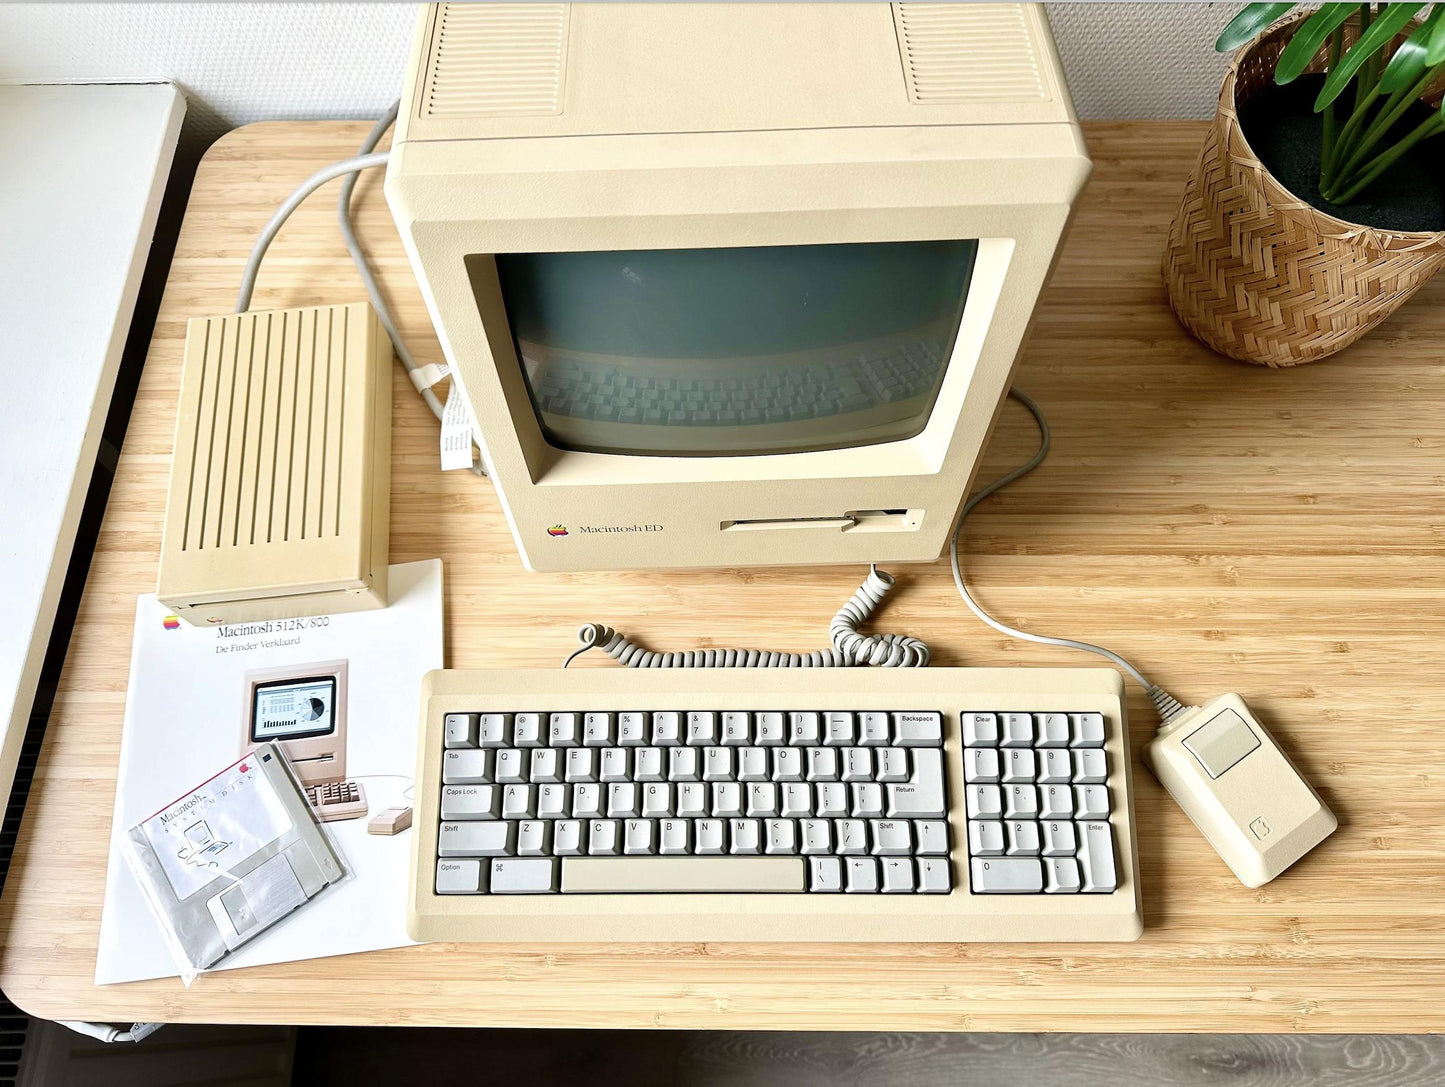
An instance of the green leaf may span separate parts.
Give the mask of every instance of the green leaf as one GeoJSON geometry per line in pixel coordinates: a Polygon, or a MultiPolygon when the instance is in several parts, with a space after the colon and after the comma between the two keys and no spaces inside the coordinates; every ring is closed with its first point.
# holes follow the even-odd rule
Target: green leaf
{"type": "Polygon", "coordinates": [[[1437,38],[1445,49],[1445,5],[1437,4],[1428,17],[1395,52],[1381,75],[1380,88],[1385,94],[1391,94],[1411,88],[1421,78],[1430,62],[1428,58],[1429,48],[1437,38]]]}
{"type": "Polygon", "coordinates": [[[1221,33],[1215,44],[1216,51],[1229,52],[1250,41],[1266,28],[1298,5],[1292,2],[1252,3],[1245,6],[1231,21],[1221,33]]]}
{"type": "Polygon", "coordinates": [[[1445,5],[1437,4],[1428,23],[1434,24],[1432,33],[1426,49],[1425,64],[1432,67],[1445,61],[1445,16],[1445,5]]]}
{"type": "Polygon", "coordinates": [[[1275,80],[1279,84],[1287,84],[1300,76],[1332,34],[1359,10],[1355,4],[1343,3],[1327,3],[1301,24],[1295,31],[1289,43],[1277,62],[1275,80]]]}
{"type": "Polygon", "coordinates": [[[1359,70],[1381,49],[1402,30],[1425,4],[1421,2],[1389,3],[1382,8],[1378,16],[1359,40],[1354,43],[1331,70],[1314,105],[1315,112],[1321,112],[1344,91],[1359,70]]]}

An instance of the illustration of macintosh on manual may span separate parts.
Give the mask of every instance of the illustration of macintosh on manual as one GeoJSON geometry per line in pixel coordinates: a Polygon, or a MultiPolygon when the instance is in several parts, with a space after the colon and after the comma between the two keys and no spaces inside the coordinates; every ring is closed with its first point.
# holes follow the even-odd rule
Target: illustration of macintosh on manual
{"type": "Polygon", "coordinates": [[[320,821],[338,821],[366,815],[367,801],[361,784],[346,780],[347,660],[337,660],[248,671],[246,678],[246,704],[244,712],[243,751],[258,743],[273,741],[282,748],[320,821]]]}

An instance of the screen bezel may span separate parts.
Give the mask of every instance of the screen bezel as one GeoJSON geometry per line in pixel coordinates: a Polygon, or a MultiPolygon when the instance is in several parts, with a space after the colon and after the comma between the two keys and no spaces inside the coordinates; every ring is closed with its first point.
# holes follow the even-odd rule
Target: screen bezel
{"type": "Polygon", "coordinates": [[[336,674],[319,674],[283,678],[258,682],[253,685],[251,695],[251,710],[248,734],[252,743],[274,742],[284,744],[299,740],[319,739],[337,734],[339,729],[338,708],[339,683],[336,674]],[[257,731],[258,725],[259,705],[263,692],[280,688],[314,685],[321,683],[329,685],[331,693],[329,723],[325,728],[300,731],[281,736],[260,736],[257,731]]]}

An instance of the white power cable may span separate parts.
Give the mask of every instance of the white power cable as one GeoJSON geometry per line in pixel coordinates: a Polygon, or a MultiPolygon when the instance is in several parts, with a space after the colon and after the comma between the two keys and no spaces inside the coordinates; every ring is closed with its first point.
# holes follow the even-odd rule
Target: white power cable
{"type": "Polygon", "coordinates": [[[1153,683],[1137,668],[1122,656],[1102,646],[1078,640],[1034,634],[1008,625],[990,615],[972,596],[963,578],[959,556],[959,543],[964,521],[974,508],[991,495],[1037,468],[1047,456],[1051,442],[1050,430],[1042,411],[1029,396],[1012,387],[1008,394],[1030,412],[1040,431],[1040,445],[1028,461],[990,483],[972,495],[964,505],[950,543],[950,560],[953,578],[958,591],[969,609],[983,622],[997,631],[1024,641],[1090,652],[1104,657],[1121,668],[1143,686],[1162,718],[1166,720],[1182,711],[1184,707],[1164,690],[1153,683]]]}
{"type": "Polygon", "coordinates": [[[931,658],[927,644],[916,638],[897,634],[862,635],[857,628],[869,618],[895,584],[894,578],[874,566],[861,586],[836,614],[830,624],[831,649],[806,653],[797,653],[742,649],[711,649],[674,652],[655,652],[644,649],[604,624],[586,623],[578,631],[579,648],[568,656],[562,667],[589,650],[598,647],[624,665],[636,668],[740,667],[850,667],[854,666],[925,667],[931,658]]]}

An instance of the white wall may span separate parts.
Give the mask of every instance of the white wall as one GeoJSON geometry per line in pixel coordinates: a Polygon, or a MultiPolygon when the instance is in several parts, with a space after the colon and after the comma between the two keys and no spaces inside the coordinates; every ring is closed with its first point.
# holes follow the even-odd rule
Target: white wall
{"type": "MultiPolygon", "coordinates": [[[[381,113],[398,94],[416,10],[410,3],[198,3],[0,4],[0,82],[172,79],[190,98],[189,139],[209,139],[234,126],[261,119],[367,117],[381,113]]],[[[1086,118],[1203,117],[1211,114],[1225,60],[1212,52],[1211,42],[1237,5],[1230,3],[1050,3],[1048,9],[1080,114],[1086,118]]]]}

